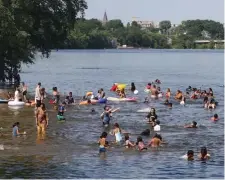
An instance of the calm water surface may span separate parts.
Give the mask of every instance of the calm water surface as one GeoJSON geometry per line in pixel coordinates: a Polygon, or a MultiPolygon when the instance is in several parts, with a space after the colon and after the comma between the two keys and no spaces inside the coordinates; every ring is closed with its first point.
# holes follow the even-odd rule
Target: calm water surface
{"type": "MultiPolygon", "coordinates": [[[[105,158],[99,157],[97,141],[100,135],[104,131],[99,116],[102,112],[104,105],[88,106],[71,106],[67,108],[65,123],[56,123],[56,112],[49,106],[50,121],[46,140],[40,140],[36,135],[34,115],[34,109],[28,107],[18,110],[10,109],[5,105],[0,105],[0,126],[4,135],[0,139],[6,149],[0,151],[0,178],[224,178],[224,88],[220,86],[224,84],[224,63],[222,51],[171,51],[153,50],[149,51],[141,50],[104,50],[100,51],[64,51],[52,52],[50,59],[43,59],[37,56],[37,63],[29,67],[24,66],[20,77],[29,85],[29,93],[33,94],[36,84],[40,81],[50,94],[52,86],[57,86],[62,94],[72,91],[75,96],[81,96],[87,91],[92,90],[97,91],[100,87],[105,89],[107,96],[116,96],[108,91],[114,82],[130,83],[134,81],[139,92],[139,103],[111,103],[112,106],[121,108],[120,113],[115,113],[111,123],[118,122],[123,129],[131,133],[130,139],[134,141],[141,132],[149,127],[144,120],[146,113],[137,113],[137,110],[149,107],[155,107],[161,124],[162,136],[168,144],[157,150],[150,149],[146,152],[126,151],[120,146],[113,146],[107,153],[105,158]],[[162,105],[162,100],[153,100],[147,105],[142,103],[146,95],[144,91],[145,85],[157,78],[162,81],[161,89],[165,91],[169,86],[174,94],[177,89],[185,90],[189,85],[204,89],[212,87],[219,105],[216,110],[210,111],[202,109],[202,100],[191,101],[184,107],[175,102],[172,111],[162,105]],[[190,149],[194,150],[197,156],[201,146],[206,146],[212,157],[210,161],[206,162],[195,161],[188,162],[180,158],[190,149]],[[27,131],[27,136],[11,139],[11,125],[17,121],[21,123],[20,131],[27,131]],[[183,125],[195,120],[199,125],[199,129],[184,129],[183,125]],[[215,113],[219,113],[220,121],[213,123],[208,119],[215,113]],[[91,115],[90,111],[94,106],[96,113],[91,115]]],[[[109,141],[115,138],[109,135],[109,141]]],[[[143,138],[146,143],[150,138],[143,138]]],[[[155,135],[151,131],[151,136],[155,135]]]]}

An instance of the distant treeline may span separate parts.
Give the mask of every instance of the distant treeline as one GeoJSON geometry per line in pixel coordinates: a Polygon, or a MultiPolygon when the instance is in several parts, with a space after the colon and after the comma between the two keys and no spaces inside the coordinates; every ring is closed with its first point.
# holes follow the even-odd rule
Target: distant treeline
{"type": "MultiPolygon", "coordinates": [[[[76,24],[74,28],[70,31],[65,41],[61,43],[59,48],[68,49],[93,49],[116,48],[114,47],[125,45],[138,48],[140,47],[147,48],[153,48],[160,49],[164,48],[189,49],[203,48],[212,49],[214,48],[214,43],[203,44],[199,45],[194,43],[195,40],[224,40],[224,29],[223,24],[210,20],[192,20],[184,21],[176,27],[172,27],[170,21],[163,21],[159,23],[159,28],[150,27],[148,28],[143,28],[134,21],[130,24],[129,22],[125,27],[121,20],[116,20],[118,19],[108,21],[107,23],[103,25],[102,22],[96,19],[92,19],[88,20],[84,19],[79,19],[76,24]]],[[[217,48],[224,48],[223,43],[217,45],[217,48]]]]}

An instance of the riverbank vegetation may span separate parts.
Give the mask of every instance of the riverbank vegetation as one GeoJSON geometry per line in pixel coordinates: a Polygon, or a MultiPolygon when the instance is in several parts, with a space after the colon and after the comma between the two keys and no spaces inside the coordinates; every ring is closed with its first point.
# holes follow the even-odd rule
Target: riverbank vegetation
{"type": "MultiPolygon", "coordinates": [[[[134,21],[125,25],[120,20],[116,19],[103,23],[96,19],[84,20],[84,12],[88,8],[85,0],[22,0],[0,0],[0,77],[0,81],[11,80],[17,75],[22,63],[28,64],[33,62],[36,51],[41,51],[44,56],[48,57],[51,49],[93,49],[116,48],[125,45],[129,47],[140,48],[150,48],[165,49],[176,48],[180,49],[201,48],[214,48],[214,44],[212,40],[221,40],[224,36],[224,29],[223,24],[210,20],[194,20],[184,21],[178,26],[172,28],[171,21],[161,21],[158,28],[153,27],[143,28],[134,21]],[[195,40],[203,40],[201,39],[209,40],[210,44],[196,45],[195,40]]],[[[217,45],[217,48],[223,48],[223,45],[217,45]]]]}
{"type": "MultiPolygon", "coordinates": [[[[162,49],[166,48],[187,49],[194,49],[198,48],[215,49],[214,45],[213,40],[223,40],[224,34],[224,29],[223,24],[210,20],[192,20],[184,21],[179,25],[173,28],[170,21],[161,21],[158,28],[151,27],[147,28],[143,28],[134,21],[130,24],[129,22],[125,27],[121,20],[111,20],[104,24],[100,21],[96,19],[92,19],[88,20],[84,19],[79,19],[73,30],[70,31],[69,35],[65,41],[60,45],[60,48],[71,49],[94,49],[115,48],[119,46],[125,45],[129,47],[142,48],[153,48],[162,49]],[[195,40],[209,40],[210,43],[196,45],[195,40]]],[[[223,43],[217,44],[217,48],[223,48],[223,43]]]]}

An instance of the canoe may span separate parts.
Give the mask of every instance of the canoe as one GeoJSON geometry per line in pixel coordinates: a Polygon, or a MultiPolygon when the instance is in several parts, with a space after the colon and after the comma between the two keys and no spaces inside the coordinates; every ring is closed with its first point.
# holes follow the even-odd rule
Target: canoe
{"type": "Polygon", "coordinates": [[[132,98],[134,97],[130,98],[118,98],[112,97],[108,97],[107,100],[110,101],[117,101],[121,102],[119,101],[126,102],[136,102],[137,100],[137,98],[132,98]]]}
{"type": "Polygon", "coordinates": [[[8,103],[9,101],[5,99],[0,99],[0,103],[8,103]]]}

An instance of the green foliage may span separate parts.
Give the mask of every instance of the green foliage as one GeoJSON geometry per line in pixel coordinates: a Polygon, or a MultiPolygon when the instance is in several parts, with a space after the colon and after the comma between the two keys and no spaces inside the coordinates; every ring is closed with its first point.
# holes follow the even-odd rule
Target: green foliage
{"type": "Polygon", "coordinates": [[[165,21],[161,21],[159,24],[159,28],[162,32],[166,33],[171,27],[171,22],[167,20],[163,20],[165,21]]]}
{"type": "Polygon", "coordinates": [[[11,79],[13,68],[15,71],[19,70],[21,63],[32,63],[34,58],[35,51],[40,51],[48,57],[49,53],[52,48],[58,48],[66,38],[70,29],[73,28],[79,12],[82,16],[87,6],[85,0],[0,0],[0,55],[0,80],[11,79]]]}

